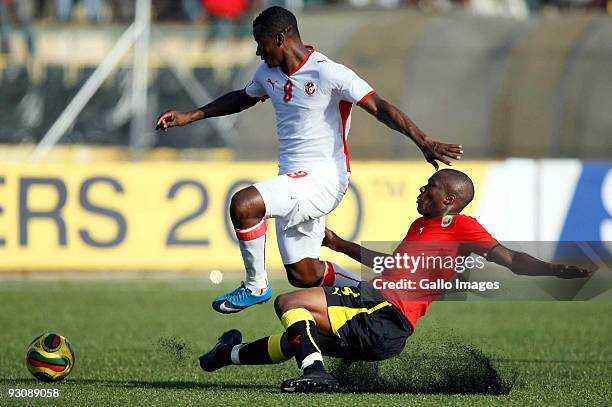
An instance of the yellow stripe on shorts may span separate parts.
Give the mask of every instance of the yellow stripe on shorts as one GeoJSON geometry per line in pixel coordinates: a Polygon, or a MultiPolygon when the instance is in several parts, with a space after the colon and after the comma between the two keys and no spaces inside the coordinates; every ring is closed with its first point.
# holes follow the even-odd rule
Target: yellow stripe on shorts
{"type": "Polygon", "coordinates": [[[340,337],[339,330],[349,321],[358,314],[365,313],[371,314],[380,309],[392,305],[388,302],[384,301],[371,308],[353,308],[342,306],[332,306],[328,307],[328,315],[332,331],[337,337],[340,337]]]}

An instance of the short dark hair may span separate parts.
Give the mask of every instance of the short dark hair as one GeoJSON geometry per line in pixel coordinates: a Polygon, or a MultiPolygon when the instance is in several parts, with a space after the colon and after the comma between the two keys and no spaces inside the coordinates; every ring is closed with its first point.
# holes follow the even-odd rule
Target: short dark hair
{"type": "Polygon", "coordinates": [[[444,168],[434,174],[442,178],[445,189],[447,193],[453,193],[456,195],[458,210],[460,212],[473,200],[475,192],[473,182],[467,174],[457,170],[448,168],[444,168]]]}
{"type": "Polygon", "coordinates": [[[261,12],[253,21],[253,29],[257,26],[263,27],[264,31],[271,34],[283,33],[289,35],[294,35],[298,37],[300,36],[295,15],[285,8],[277,6],[272,6],[261,12]]]}

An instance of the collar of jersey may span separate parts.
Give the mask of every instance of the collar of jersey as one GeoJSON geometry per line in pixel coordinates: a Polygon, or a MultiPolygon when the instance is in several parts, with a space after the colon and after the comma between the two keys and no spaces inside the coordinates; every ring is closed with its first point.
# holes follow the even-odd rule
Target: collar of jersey
{"type": "Polygon", "coordinates": [[[308,51],[307,55],[303,58],[303,59],[289,75],[286,76],[290,77],[300,70],[306,63],[311,55],[315,52],[314,47],[310,45],[305,45],[305,47],[308,51]]]}
{"type": "Polygon", "coordinates": [[[441,221],[444,216],[451,215],[456,217],[457,216],[461,214],[459,213],[450,213],[443,215],[439,215],[431,218],[427,218],[423,217],[424,220],[429,223],[430,222],[436,222],[441,221]]]}

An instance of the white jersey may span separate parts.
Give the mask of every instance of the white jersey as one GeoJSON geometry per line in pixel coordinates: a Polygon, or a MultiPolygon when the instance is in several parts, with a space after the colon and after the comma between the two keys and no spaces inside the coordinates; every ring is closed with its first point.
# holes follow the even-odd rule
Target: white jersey
{"type": "Polygon", "coordinates": [[[346,176],[350,174],[349,154],[347,142],[350,124],[352,105],[361,103],[369,96],[375,92],[372,87],[348,68],[331,60],[311,47],[307,47],[310,51],[292,73],[287,75],[278,67],[269,68],[264,62],[258,67],[251,82],[243,89],[248,96],[263,99],[270,98],[275,110],[277,128],[279,139],[279,174],[328,166],[337,168],[338,172],[346,176]]]}

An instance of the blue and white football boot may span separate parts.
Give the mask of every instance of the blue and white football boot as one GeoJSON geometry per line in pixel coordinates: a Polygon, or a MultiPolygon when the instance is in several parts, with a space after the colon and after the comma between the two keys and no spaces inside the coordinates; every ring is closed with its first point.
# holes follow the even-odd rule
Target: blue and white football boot
{"type": "Polygon", "coordinates": [[[272,288],[270,282],[264,292],[260,295],[255,295],[245,285],[243,281],[240,286],[240,287],[229,293],[217,297],[212,303],[212,308],[221,313],[226,313],[226,314],[239,312],[244,309],[257,304],[262,304],[270,300],[272,296],[272,288]]]}

